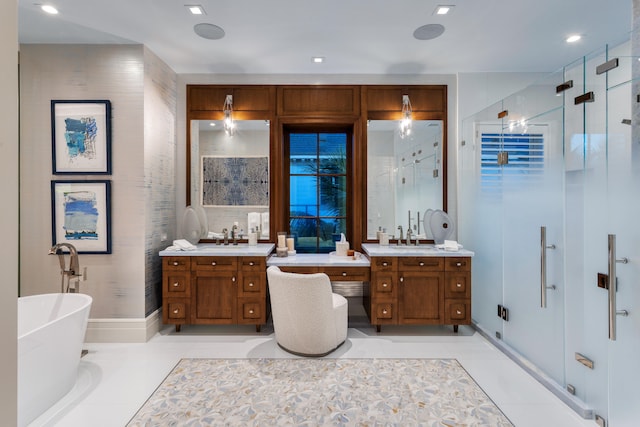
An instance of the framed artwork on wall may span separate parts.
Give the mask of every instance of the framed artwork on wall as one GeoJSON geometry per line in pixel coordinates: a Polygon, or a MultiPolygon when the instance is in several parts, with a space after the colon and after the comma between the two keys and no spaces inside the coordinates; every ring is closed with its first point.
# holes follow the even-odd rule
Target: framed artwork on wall
{"type": "Polygon", "coordinates": [[[109,100],[51,100],[52,153],[53,174],[111,174],[111,105],[109,100]]]}
{"type": "Polygon", "coordinates": [[[111,220],[110,216],[111,180],[93,180],[79,181],[53,180],[51,184],[52,224],[52,246],[59,243],[69,243],[76,247],[78,253],[91,254],[111,254],[111,220]]]}

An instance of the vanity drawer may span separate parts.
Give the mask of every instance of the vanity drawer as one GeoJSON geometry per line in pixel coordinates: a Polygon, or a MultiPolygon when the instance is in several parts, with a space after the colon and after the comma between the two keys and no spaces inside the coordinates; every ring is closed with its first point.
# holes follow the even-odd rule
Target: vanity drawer
{"type": "Polygon", "coordinates": [[[164,304],[163,313],[164,323],[186,322],[189,316],[189,299],[185,298],[168,298],[164,304]]]}
{"type": "Polygon", "coordinates": [[[471,271],[471,257],[445,257],[445,271],[471,271]]]}
{"type": "Polygon", "coordinates": [[[264,271],[258,272],[249,272],[241,271],[240,276],[239,297],[244,295],[248,296],[252,295],[257,296],[265,291],[266,274],[264,271]]]}
{"type": "Polygon", "coordinates": [[[324,267],[319,270],[323,272],[329,276],[331,281],[363,281],[361,282],[369,281],[370,271],[369,267],[324,267]]]}
{"type": "Polygon", "coordinates": [[[172,297],[188,297],[190,293],[190,273],[187,271],[173,271],[169,270],[164,272],[163,277],[163,291],[165,296],[172,297]]]}
{"type": "Polygon", "coordinates": [[[205,256],[197,256],[195,257],[191,257],[191,269],[195,271],[231,271],[235,272],[237,269],[237,258],[232,256],[228,257],[224,256],[213,257],[205,256]]]}
{"type": "Polygon", "coordinates": [[[463,324],[471,324],[471,304],[470,300],[462,299],[445,299],[445,324],[452,324],[456,325],[463,324]]]}
{"type": "Polygon", "coordinates": [[[190,263],[191,257],[187,256],[168,256],[166,257],[162,257],[162,267],[163,271],[186,271],[190,270],[190,263]]]}
{"type": "Polygon", "coordinates": [[[388,324],[396,322],[396,316],[394,304],[389,302],[380,302],[374,303],[373,312],[375,314],[375,318],[372,320],[372,324],[388,324]]]}
{"type": "Polygon", "coordinates": [[[371,257],[370,265],[373,271],[395,271],[397,266],[397,258],[393,257],[371,257]]]}
{"type": "Polygon", "coordinates": [[[239,257],[239,261],[240,265],[242,271],[257,271],[264,272],[266,269],[266,259],[263,257],[239,257]]]}
{"type": "Polygon", "coordinates": [[[399,260],[399,271],[444,271],[444,261],[443,257],[400,257],[399,260]]]}
{"type": "Polygon", "coordinates": [[[395,293],[396,285],[396,277],[394,273],[376,273],[374,277],[375,277],[373,282],[372,291],[373,296],[378,297],[391,297],[395,293]]]}
{"type": "Polygon", "coordinates": [[[470,273],[466,272],[457,273],[453,272],[447,272],[445,275],[445,298],[471,298],[471,278],[470,273]]]}
{"type": "Polygon", "coordinates": [[[242,298],[238,300],[238,323],[243,324],[250,323],[248,324],[263,323],[266,322],[263,315],[264,311],[264,304],[259,301],[251,299],[242,298]]]}
{"type": "Polygon", "coordinates": [[[318,267],[308,266],[279,266],[279,269],[284,272],[296,273],[303,274],[317,273],[319,271],[318,267]]]}

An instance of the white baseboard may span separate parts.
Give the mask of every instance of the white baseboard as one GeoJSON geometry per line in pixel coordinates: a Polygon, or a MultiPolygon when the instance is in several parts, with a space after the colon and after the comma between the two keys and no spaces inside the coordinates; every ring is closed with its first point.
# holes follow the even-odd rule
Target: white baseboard
{"type": "Polygon", "coordinates": [[[85,342],[92,343],[114,343],[118,342],[135,343],[145,343],[154,335],[158,332],[162,324],[162,313],[160,308],[145,318],[109,319],[101,319],[89,318],[85,338],[85,342]]]}

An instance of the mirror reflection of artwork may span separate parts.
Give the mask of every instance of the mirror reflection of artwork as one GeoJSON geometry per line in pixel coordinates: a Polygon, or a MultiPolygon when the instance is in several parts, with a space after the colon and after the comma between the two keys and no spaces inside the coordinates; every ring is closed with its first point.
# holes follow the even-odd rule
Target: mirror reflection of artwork
{"type": "Polygon", "coordinates": [[[202,206],[269,206],[269,182],[268,157],[234,157],[202,156],[202,174],[202,206]]]}

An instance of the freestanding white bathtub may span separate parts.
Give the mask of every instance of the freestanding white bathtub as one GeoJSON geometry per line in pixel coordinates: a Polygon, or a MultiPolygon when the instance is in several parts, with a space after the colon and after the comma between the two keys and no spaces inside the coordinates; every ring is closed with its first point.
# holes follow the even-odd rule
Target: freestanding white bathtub
{"type": "Polygon", "coordinates": [[[59,293],[37,295],[18,298],[18,426],[26,426],[49,408],[72,389],[76,381],[92,298],[84,294],[59,293]]]}

